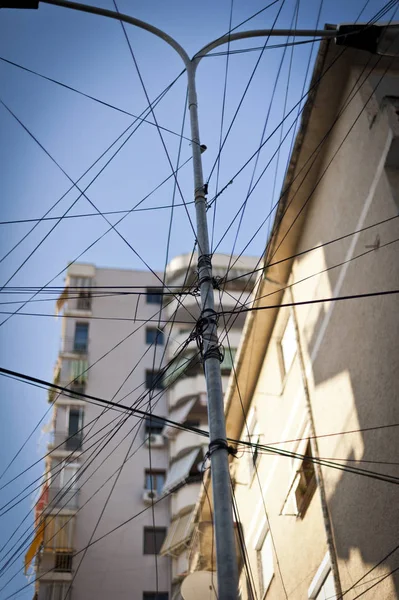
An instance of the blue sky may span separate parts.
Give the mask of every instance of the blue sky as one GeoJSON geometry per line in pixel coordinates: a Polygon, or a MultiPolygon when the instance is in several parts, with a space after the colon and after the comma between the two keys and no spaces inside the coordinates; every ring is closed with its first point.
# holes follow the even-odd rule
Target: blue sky
{"type": "MultiPolygon", "coordinates": [[[[148,106],[119,22],[44,4],[38,11],[0,10],[0,57],[32,69],[137,115],[148,106]]],[[[75,182],[132,121],[131,117],[0,61],[0,99],[8,106],[75,182]]],[[[71,183],[15,119],[0,105],[0,162],[3,172],[0,181],[0,221],[41,217],[70,187],[71,183]]],[[[156,127],[144,123],[89,189],[87,194],[101,211],[130,209],[171,173],[156,127]]],[[[136,2],[119,0],[118,9],[164,29],[184,46],[190,55],[228,30],[231,0],[189,2],[181,0],[136,2]]],[[[220,159],[219,189],[229,181],[259,145],[283,49],[265,50],[220,159]]],[[[49,317],[15,315],[0,328],[0,365],[50,381],[59,343],[59,320],[49,317]]],[[[63,220],[8,285],[39,286],[48,283],[109,227],[100,216],[63,220]]],[[[45,391],[1,377],[0,407],[1,473],[48,408],[45,391]]],[[[204,176],[208,177],[218,151],[226,57],[205,57],[197,70],[201,139],[209,148],[204,154],[204,176]]],[[[129,38],[150,99],[154,99],[182,70],[181,60],[169,46],[146,32],[128,26],[129,38]]],[[[118,227],[140,255],[154,269],[164,269],[170,209],[131,213],[118,227]]],[[[249,200],[237,239],[236,252],[242,251],[278,196],[291,139],[290,135],[281,152],[278,169],[274,160],[249,200]]],[[[306,44],[286,53],[265,133],[270,133],[282,117],[288,81],[289,65],[292,59],[286,109],[290,110],[300,97],[311,46],[306,44]]],[[[82,256],[81,261],[123,268],[145,268],[142,262],[113,231],[82,256]]],[[[257,60],[259,51],[230,56],[224,122],[226,131],[257,60]]],[[[215,222],[215,241],[219,240],[247,194],[254,162],[219,197],[215,222]]],[[[366,21],[385,4],[379,0],[324,0],[319,24],[352,22],[366,5],[361,21],[366,21]]],[[[158,123],[176,132],[181,131],[186,92],[184,75],[155,109],[158,123]]],[[[55,223],[44,222],[0,264],[0,280],[3,285],[55,223]]],[[[194,237],[183,207],[175,208],[169,256],[191,251],[194,237]]],[[[2,480],[0,485],[40,458],[46,451],[41,429],[46,417],[2,480]]],[[[0,539],[5,540],[28,513],[34,499],[30,496],[0,520],[0,539]]],[[[0,259],[29,231],[33,224],[0,225],[0,259]]],[[[319,0],[301,0],[296,27],[314,28],[320,4],[319,0]]],[[[235,0],[233,7],[233,27],[266,5],[266,1],[235,0]]],[[[0,494],[2,505],[42,473],[39,464],[0,494]]],[[[245,29],[270,28],[281,6],[279,2],[245,25],[245,29]]],[[[173,195],[172,179],[142,205],[149,208],[171,204],[173,195]]],[[[26,584],[20,560],[2,580],[0,588],[12,574],[20,572],[0,595],[1,599],[26,584]]],[[[255,178],[262,172],[281,139],[279,131],[260,153],[255,178]]],[[[190,163],[181,170],[179,181],[185,201],[192,201],[192,173],[190,163]]],[[[288,27],[293,19],[295,0],[285,0],[276,27],[288,27]]],[[[259,257],[266,243],[267,224],[245,252],[259,257]]],[[[50,215],[61,215],[79,196],[75,188],[63,198],[50,215]]],[[[163,133],[172,163],[176,164],[179,147],[179,137],[163,133]]],[[[53,301],[28,304],[26,312],[54,313],[53,301]]],[[[231,252],[237,229],[237,222],[218,248],[220,252],[231,252]]],[[[92,213],[93,208],[82,196],[69,214],[92,213]]],[[[263,40],[236,42],[232,48],[262,46],[263,40]]],[[[105,161],[101,161],[79,184],[86,187],[105,161]]],[[[190,141],[182,141],[181,160],[190,157],[190,141]]],[[[97,0],[95,5],[113,9],[112,0],[97,0]]],[[[210,198],[216,191],[216,172],[209,183],[210,198]]],[[[17,297],[2,293],[2,302],[14,302],[17,297]]],[[[16,597],[31,598],[33,593],[31,587],[16,597]]],[[[5,304],[0,310],[14,310],[19,304],[5,304]]],[[[63,285],[63,275],[59,275],[51,285],[63,285]]],[[[283,38],[274,38],[270,43],[284,42],[283,38]]],[[[187,118],[184,133],[190,137],[187,118]]],[[[181,203],[178,193],[174,201],[181,203]]]]}

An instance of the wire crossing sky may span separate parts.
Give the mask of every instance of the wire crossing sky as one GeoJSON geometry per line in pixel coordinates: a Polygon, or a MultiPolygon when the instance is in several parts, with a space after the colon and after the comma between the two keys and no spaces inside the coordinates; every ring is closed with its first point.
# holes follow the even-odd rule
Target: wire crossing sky
{"type": "MultiPolygon", "coordinates": [[[[191,252],[195,241],[190,221],[194,222],[190,134],[188,123],[181,127],[186,87],[180,59],[165,43],[146,32],[126,26],[126,32],[138,69],[134,68],[132,55],[118,23],[106,19],[42,4],[38,11],[0,10],[0,72],[3,103],[23,122],[25,129],[0,105],[0,158],[3,168],[0,189],[0,288],[8,282],[1,295],[3,325],[0,329],[0,365],[51,382],[53,365],[58,352],[59,319],[34,316],[52,313],[56,290],[63,288],[63,269],[75,258],[101,266],[142,269],[144,261],[152,270],[163,272],[166,257],[191,252]],[[55,277],[49,295],[27,305],[18,316],[9,318],[30,296],[55,277]],[[86,191],[99,214],[71,181],[86,191]],[[27,130],[42,143],[48,154],[41,150],[27,130]],[[180,165],[176,180],[170,169],[180,165]],[[152,114],[147,101],[157,103],[152,114]]],[[[265,39],[234,42],[202,60],[198,70],[198,87],[201,140],[208,148],[203,155],[205,180],[209,182],[209,200],[217,195],[217,212],[207,212],[218,252],[233,252],[261,256],[280,190],[301,104],[292,110],[307,89],[318,42],[273,38],[265,45],[265,39]],[[235,177],[254,152],[256,158],[235,177]],[[284,125],[267,139],[285,116],[284,125]],[[261,140],[269,139],[259,151],[261,140]],[[261,221],[265,226],[255,235],[261,221]],[[216,160],[217,172],[211,177],[216,160]],[[236,214],[240,215],[227,231],[236,214]]],[[[181,43],[191,56],[210,41],[258,13],[240,29],[283,27],[314,28],[317,24],[368,21],[388,4],[379,0],[323,0],[289,0],[236,2],[205,0],[197,5],[178,0],[165,3],[155,0],[133,6],[129,0],[118,0],[118,9],[163,29],[181,43]]],[[[3,458],[0,474],[25,441],[26,445],[10,466],[7,476],[13,478],[45,453],[45,435],[39,431],[27,439],[48,408],[46,391],[39,387],[26,387],[4,376],[1,380],[0,454],[3,458]]],[[[5,541],[31,508],[33,498],[28,496],[10,518],[0,520],[0,537],[5,541]]],[[[39,462],[20,478],[22,488],[43,473],[39,462]]],[[[20,573],[6,589],[10,595],[27,583],[20,573]]],[[[11,489],[0,490],[0,505],[6,504],[16,493],[11,489]]],[[[113,10],[112,0],[87,0],[90,4],[113,10]]],[[[14,597],[31,598],[31,590],[27,588],[14,597]]],[[[380,15],[387,22],[393,12],[380,15]]]]}

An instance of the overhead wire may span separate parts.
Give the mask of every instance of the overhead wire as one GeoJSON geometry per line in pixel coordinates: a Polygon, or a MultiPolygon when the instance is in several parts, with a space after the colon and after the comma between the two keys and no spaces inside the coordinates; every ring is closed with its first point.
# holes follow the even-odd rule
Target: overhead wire
{"type": "MultiPolygon", "coordinates": [[[[270,33],[267,37],[262,50],[259,55],[250,76],[243,93],[238,104],[223,140],[218,153],[207,178],[207,182],[208,186],[214,172],[219,157],[224,148],[226,142],[234,124],[249,89],[259,65],[264,53],[264,49],[265,49],[270,39],[270,33]]],[[[281,12],[285,4],[285,0],[282,0],[280,6],[274,19],[271,28],[271,32],[274,29],[281,12]]]]}
{"type": "MultiPolygon", "coordinates": [[[[336,469],[359,474],[383,481],[399,484],[399,477],[372,471],[340,465],[335,465],[330,461],[320,459],[295,452],[288,451],[280,448],[238,440],[228,437],[227,440],[241,447],[251,447],[285,456],[316,461],[336,469]]],[[[124,410],[130,414],[143,417],[151,416],[171,427],[195,433],[207,438],[209,437],[209,432],[200,428],[179,423],[168,418],[154,415],[142,410],[136,408],[111,401],[92,395],[74,392],[74,395],[84,398],[87,401],[92,401],[115,408],[124,410]]],[[[40,384],[59,391],[70,391],[56,384],[31,376],[0,367],[0,374],[13,376],[29,384],[40,384]]],[[[395,427],[399,424],[392,424],[385,427],[395,427]]]]}
{"type": "MultiPolygon", "coordinates": [[[[33,231],[40,222],[47,217],[52,210],[60,203],[75,186],[76,185],[71,185],[67,190],[44,214],[42,218],[38,220],[36,224],[2,257],[1,261],[8,257],[33,231]]],[[[112,148],[116,144],[124,137],[135,124],[137,120],[136,120],[123,130],[122,132],[107,148],[76,181],[77,184],[112,148]]],[[[103,171],[106,167],[120,151],[123,147],[137,130],[138,125],[127,137],[112,156],[94,177],[87,187],[85,191],[90,187],[103,171]]],[[[159,103],[177,81],[183,72],[181,72],[179,76],[168,86],[160,93],[154,101],[154,104],[159,103]]],[[[68,216],[66,211],[57,219],[62,219],[68,216]]],[[[141,114],[145,114],[148,109],[144,109],[141,114]]],[[[75,200],[77,201],[81,196],[81,195],[75,200]]]]}
{"type": "MultiPolygon", "coordinates": [[[[104,106],[134,118],[135,120],[139,120],[154,127],[156,127],[155,123],[140,116],[135,115],[128,111],[79,90],[74,87],[42,74],[36,71],[19,64],[15,62],[0,56],[0,61],[1,61],[43,79],[69,90],[104,106]]],[[[159,125],[159,128],[164,131],[178,137],[182,135],[166,127],[159,125]]],[[[182,138],[191,143],[192,143],[192,139],[183,135],[182,138]]]]}
{"type": "MultiPolygon", "coordinates": [[[[288,600],[288,595],[285,583],[283,577],[279,557],[277,551],[276,544],[270,521],[259,473],[256,458],[258,450],[251,446],[250,450],[252,457],[252,462],[258,485],[266,521],[272,544],[283,592],[286,600],[288,600]]],[[[237,390],[239,400],[244,420],[244,424],[249,441],[252,442],[251,431],[248,423],[241,393],[239,383],[235,366],[233,361],[232,369],[234,380],[237,390]]],[[[223,315],[225,333],[230,355],[232,352],[225,316],[223,315]]]]}
{"type": "MultiPolygon", "coordinates": [[[[217,160],[216,185],[216,196],[217,196],[219,188],[220,165],[221,159],[221,150],[223,134],[226,99],[229,65],[230,41],[234,1],[235,0],[231,0],[230,4],[229,27],[226,58],[223,91],[222,99],[221,118],[219,136],[219,148],[217,160]]],[[[217,207],[217,203],[215,200],[212,221],[210,248],[212,249],[214,236],[216,216],[217,207]]]]}
{"type": "MultiPolygon", "coordinates": [[[[107,223],[132,251],[134,254],[146,267],[162,284],[164,283],[157,274],[144,259],[136,249],[132,245],[109,220],[105,215],[104,216],[91,199],[85,194],[87,187],[85,190],[81,190],[77,184],[73,180],[66,172],[63,168],[44,147],[37,138],[22,122],[17,116],[4,102],[0,97],[0,102],[6,109],[23,128],[28,134],[40,147],[50,159],[79,191],[92,206],[103,218],[107,223]]],[[[26,263],[32,255],[59,223],[58,221],[50,230],[36,247],[8,279],[5,285],[7,285],[26,263]]],[[[12,316],[9,316],[0,323],[0,327],[6,323],[12,316]]],[[[67,212],[68,212],[77,201],[76,199],[67,212]]],[[[172,166],[173,175],[176,176],[172,166]]],[[[139,127],[142,123],[141,121],[137,127],[139,127]]],[[[22,309],[28,301],[21,307],[22,309]]],[[[33,299],[36,294],[32,297],[33,299]]],[[[150,105],[149,98],[148,101],[150,105]]]]}

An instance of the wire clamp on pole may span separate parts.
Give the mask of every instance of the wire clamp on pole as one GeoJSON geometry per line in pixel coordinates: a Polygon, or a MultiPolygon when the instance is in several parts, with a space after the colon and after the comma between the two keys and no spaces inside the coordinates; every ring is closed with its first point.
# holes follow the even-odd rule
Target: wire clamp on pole
{"type": "Polygon", "coordinates": [[[219,450],[227,450],[228,454],[235,457],[237,454],[237,449],[232,446],[228,444],[226,440],[221,438],[216,439],[211,441],[208,447],[208,451],[205,458],[210,458],[213,453],[219,450]]]}

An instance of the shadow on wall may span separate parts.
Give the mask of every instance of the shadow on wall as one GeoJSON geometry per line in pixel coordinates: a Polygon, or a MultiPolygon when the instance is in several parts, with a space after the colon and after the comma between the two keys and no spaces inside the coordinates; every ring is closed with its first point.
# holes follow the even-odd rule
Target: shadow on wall
{"type": "MultiPolygon", "coordinates": [[[[398,387],[398,375],[399,371],[397,298],[392,297],[349,301],[336,303],[319,352],[313,364],[315,390],[312,400],[316,423],[316,433],[353,429],[353,423],[360,429],[399,422],[398,387]],[[345,385],[336,385],[340,379],[345,381],[345,385]]],[[[348,574],[342,570],[344,591],[363,575],[388,555],[398,544],[399,503],[397,485],[354,474],[323,469],[332,517],[339,561],[351,559],[364,563],[356,573],[351,573],[352,581],[345,580],[348,574]]],[[[351,463],[352,460],[396,462],[399,455],[399,433],[395,427],[320,440],[320,455],[347,459],[347,463],[375,472],[399,476],[399,465],[351,463]]],[[[357,587],[356,596],[378,581],[375,577],[399,568],[399,548],[362,582],[371,583],[357,587]]],[[[371,598],[399,598],[399,571],[369,592],[371,598]]],[[[354,278],[348,270],[348,293],[353,293],[354,278]]],[[[378,287],[374,280],[374,289],[395,288],[395,281],[390,280],[388,285],[378,287]]],[[[321,311],[315,326],[316,333],[321,326],[325,311],[321,311]]],[[[309,343],[309,352],[314,346],[315,333],[309,343]]],[[[361,274],[363,281],[371,282],[361,274]]]]}

